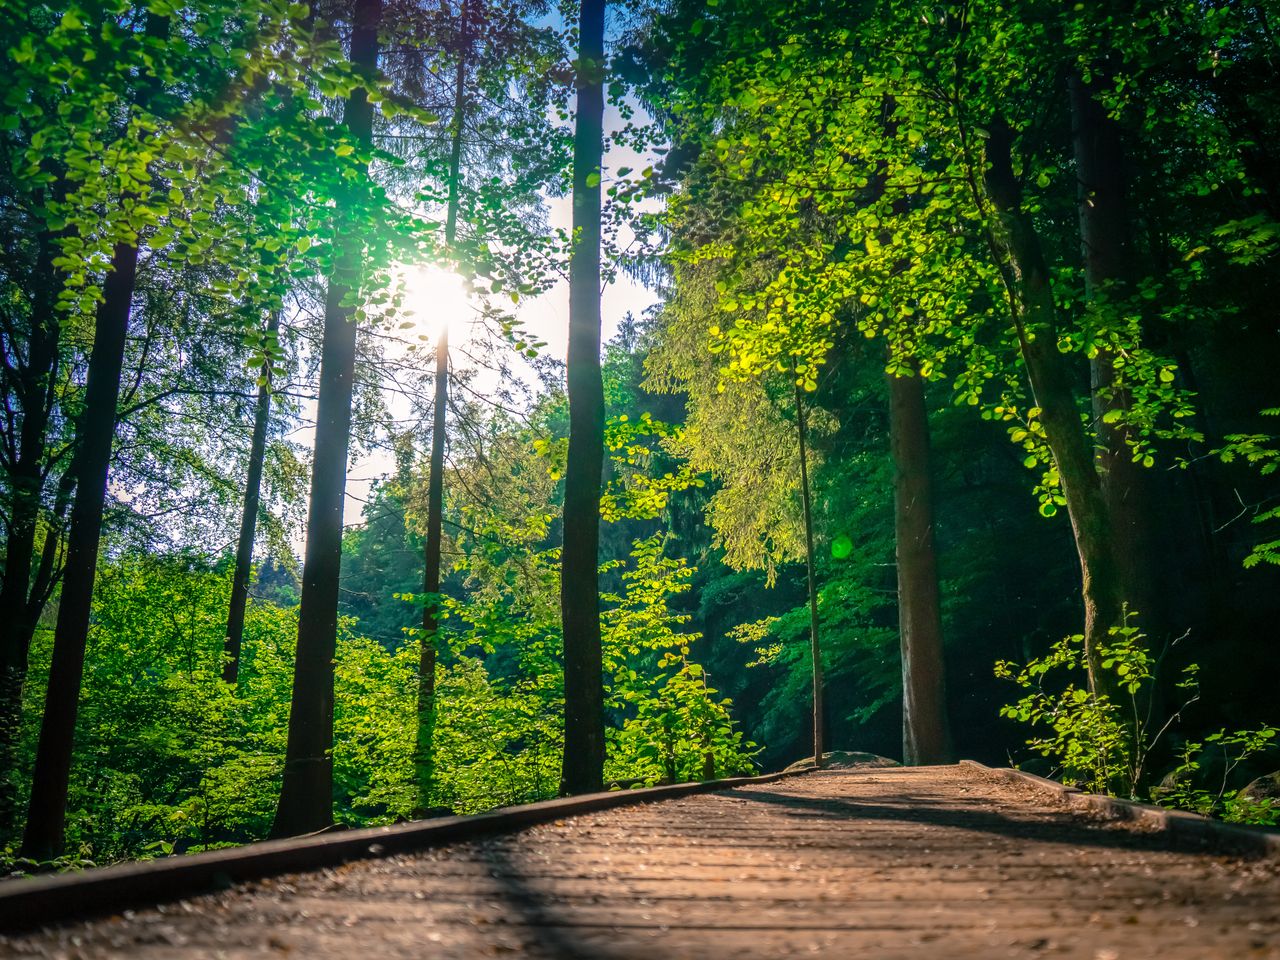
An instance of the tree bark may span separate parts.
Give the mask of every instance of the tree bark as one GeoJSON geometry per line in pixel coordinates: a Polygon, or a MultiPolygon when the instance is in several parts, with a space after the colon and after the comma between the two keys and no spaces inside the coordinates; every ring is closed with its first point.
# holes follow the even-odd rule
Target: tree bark
{"type": "Polygon", "coordinates": [[[103,299],[96,313],[94,343],[89,363],[84,409],[78,425],[77,478],[46,699],[33,775],[27,822],[20,856],[45,861],[61,854],[64,842],[64,824],[75,728],[95,578],[123,357],[136,277],[138,250],[137,242],[116,244],[110,270],[103,287],[103,299]]]}
{"type": "Polygon", "coordinates": [[[601,167],[603,151],[604,59],[603,47],[605,0],[581,0],[573,170],[573,245],[570,264],[570,306],[567,382],[570,417],[569,443],[565,483],[561,597],[564,643],[565,732],[561,792],[568,794],[591,792],[602,788],[604,757],[603,688],[598,586],[599,504],[603,465],[604,401],[600,357],[600,317],[601,167]]]}
{"type": "Polygon", "coordinates": [[[41,616],[61,574],[59,565],[62,542],[62,527],[69,508],[74,478],[65,473],[60,480],[54,507],[50,514],[39,561],[32,580],[26,606],[16,614],[14,622],[9,628],[12,637],[24,653],[13,661],[15,669],[4,678],[12,685],[5,693],[13,699],[4,706],[13,712],[5,719],[10,724],[0,760],[0,830],[7,834],[15,829],[18,812],[16,801],[19,773],[16,755],[22,720],[21,710],[27,667],[26,656],[41,616]]]}
{"type": "MultiPolygon", "coordinates": [[[[427,527],[424,557],[424,599],[417,707],[418,719],[415,749],[415,773],[418,809],[423,812],[432,806],[435,776],[434,739],[438,706],[436,702],[436,671],[439,625],[438,600],[441,578],[444,461],[449,393],[449,330],[445,322],[437,340],[431,455],[429,469],[427,527]]],[[[464,1],[460,9],[460,45],[455,76],[454,109],[451,127],[450,161],[445,229],[445,246],[451,249],[455,241],[459,200],[462,146],[466,102],[465,93],[468,47],[468,4],[464,1]]]]}
{"type": "Polygon", "coordinates": [[[58,234],[46,229],[40,232],[34,271],[28,346],[25,362],[19,361],[14,396],[21,414],[16,457],[9,470],[9,504],[4,569],[0,584],[0,828],[10,828],[14,820],[16,742],[21,724],[22,697],[33,630],[46,600],[38,570],[33,584],[33,566],[45,483],[47,431],[54,401],[58,367],[60,326],[57,313],[58,273],[52,262],[58,251],[58,234]]]}
{"type": "Polygon", "coordinates": [[[823,670],[821,656],[811,495],[808,475],[806,421],[802,390],[797,386],[795,393],[802,507],[805,535],[807,586],[810,621],[810,641],[812,668],[812,738],[814,763],[820,768],[823,764],[824,745],[823,726],[824,707],[823,696],[823,670]]]}
{"type": "Polygon", "coordinates": [[[919,375],[900,377],[889,374],[891,452],[894,468],[895,532],[903,696],[903,764],[911,765],[951,763],[953,758],[945,689],[945,667],[935,544],[929,434],[923,380],[919,375]]]}
{"type": "MultiPolygon", "coordinates": [[[[264,366],[267,380],[259,386],[255,407],[255,415],[232,585],[224,646],[223,681],[234,686],[238,681],[244,625],[260,501],[261,482],[264,466],[271,405],[270,362],[264,366]]],[[[268,322],[267,331],[269,339],[279,331],[280,311],[274,310],[268,322]]]]}
{"type": "Polygon", "coordinates": [[[1021,188],[1011,168],[1012,132],[1005,123],[995,122],[987,142],[986,191],[997,213],[993,239],[1010,266],[1007,280],[1011,314],[1046,439],[1057,466],[1081,566],[1084,613],[1084,641],[1091,687],[1096,692],[1108,692],[1109,685],[1101,668],[1100,648],[1106,644],[1109,630],[1120,623],[1123,607],[1120,574],[1113,548],[1109,514],[1094,461],[1092,446],[1082,421],[1063,354],[1058,351],[1056,311],[1050,277],[1035,226],[1021,206],[1021,188]]]}
{"type": "MultiPolygon", "coordinates": [[[[46,698],[33,772],[27,822],[19,856],[35,860],[49,860],[63,853],[65,818],[76,723],[104,510],[125,346],[136,281],[139,240],[116,242],[95,317],[94,341],[89,360],[83,408],[76,429],[76,449],[72,464],[75,488],[46,698]]],[[[167,39],[171,25],[169,16],[147,13],[145,30],[148,38],[167,39]]],[[[139,86],[138,98],[149,98],[160,90],[159,79],[146,75],[139,86]]]]}
{"type": "MultiPolygon", "coordinates": [[[[1112,300],[1133,294],[1132,232],[1126,200],[1125,152],[1118,123],[1109,117],[1096,97],[1096,84],[1085,84],[1077,73],[1069,79],[1074,154],[1077,174],[1079,224],[1086,296],[1089,301],[1112,300]]],[[[1090,362],[1092,404],[1098,440],[1098,466],[1102,493],[1108,508],[1123,601],[1142,615],[1139,622],[1150,626],[1165,621],[1154,579],[1154,533],[1150,506],[1153,493],[1150,473],[1133,459],[1129,431],[1122,423],[1107,423],[1108,412],[1127,410],[1132,399],[1118,375],[1115,352],[1103,348],[1090,362]]]]}
{"type": "MultiPolygon", "coordinates": [[[[327,290],[308,526],[301,590],[297,647],[283,782],[271,836],[280,837],[320,830],[332,824],[333,770],[332,763],[334,664],[336,653],[337,613],[343,526],[343,513],[356,351],[356,325],[347,298],[359,288],[361,271],[359,238],[345,237],[327,290]]],[[[371,76],[376,71],[381,0],[357,0],[349,59],[360,72],[371,76]]],[[[358,88],[345,103],[343,120],[355,140],[363,146],[371,145],[373,108],[365,88],[358,88]]]]}

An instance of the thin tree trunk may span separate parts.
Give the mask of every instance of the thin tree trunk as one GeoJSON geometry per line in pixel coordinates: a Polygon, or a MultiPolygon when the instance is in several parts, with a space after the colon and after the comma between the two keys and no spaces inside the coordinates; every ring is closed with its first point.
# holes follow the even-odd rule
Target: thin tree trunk
{"type": "MultiPolygon", "coordinates": [[[[1096,99],[1096,85],[1085,84],[1077,73],[1069,79],[1075,161],[1078,181],[1078,208],[1086,298],[1091,301],[1126,297],[1133,291],[1132,234],[1125,193],[1125,153],[1119,127],[1096,99]]],[[[1099,441],[1098,462],[1101,487],[1110,515],[1113,542],[1124,602],[1142,615],[1140,622],[1148,626],[1161,624],[1165,620],[1153,576],[1155,560],[1153,523],[1151,515],[1152,477],[1132,456],[1130,431],[1121,423],[1108,423],[1108,413],[1125,411],[1133,400],[1118,376],[1116,355],[1110,350],[1102,348],[1090,362],[1093,412],[1099,441]]]]}
{"type": "Polygon", "coordinates": [[[1021,206],[1021,189],[1011,167],[1012,133],[1005,123],[994,123],[987,144],[986,190],[998,214],[994,240],[1012,268],[1008,278],[1011,313],[1018,332],[1020,349],[1045,435],[1059,473],[1081,565],[1084,612],[1084,640],[1091,687],[1098,692],[1107,692],[1108,683],[1101,667],[1100,648],[1106,644],[1109,630],[1120,622],[1123,604],[1119,571],[1112,546],[1110,517],[1094,462],[1092,446],[1080,416],[1064,355],[1057,350],[1056,308],[1050,278],[1035,227],[1021,206]]]}
{"type": "Polygon", "coordinates": [[[22,635],[29,646],[40,618],[62,573],[60,561],[63,543],[64,526],[74,491],[75,478],[74,466],[60,477],[53,508],[49,515],[46,533],[42,547],[40,560],[32,582],[24,618],[21,624],[22,635]]]}
{"type": "Polygon", "coordinates": [[[603,688],[598,586],[599,502],[603,463],[604,403],[600,356],[600,315],[601,169],[603,149],[604,0],[581,0],[573,172],[573,245],[570,264],[570,309],[567,378],[570,425],[565,485],[561,593],[564,646],[565,728],[561,791],[568,794],[591,792],[602,788],[604,757],[603,688]]]}
{"type": "Polygon", "coordinates": [[[438,656],[438,601],[442,547],[443,478],[448,395],[448,332],[445,326],[437,339],[431,457],[428,490],[427,534],[424,555],[424,600],[417,700],[417,731],[414,760],[418,810],[423,813],[432,806],[435,776],[434,738],[437,715],[436,692],[436,668],[438,656]]]}
{"type": "Polygon", "coordinates": [[[107,485],[108,467],[116,422],[116,408],[127,331],[136,277],[138,246],[135,242],[116,244],[95,322],[94,344],[89,363],[84,408],[78,427],[77,480],[47,693],[33,775],[27,823],[20,855],[35,860],[48,860],[63,852],[64,822],[76,720],[107,485]]]}
{"type": "MultiPolygon", "coordinates": [[[[88,365],[83,409],[78,424],[74,459],[75,489],[47,691],[33,773],[26,828],[19,856],[42,861],[61,855],[64,843],[65,817],[76,722],[93,594],[125,346],[135,287],[139,247],[137,238],[116,244],[96,314],[93,346],[88,365]]],[[[170,17],[148,12],[145,29],[148,38],[167,38],[170,28],[170,17]]],[[[144,78],[138,96],[149,97],[160,88],[158,79],[144,78]]]]}
{"type": "Polygon", "coordinates": [[[808,602],[810,618],[810,639],[812,667],[812,737],[814,762],[820,768],[823,764],[824,745],[823,728],[824,703],[823,698],[823,671],[821,658],[811,495],[808,475],[806,418],[802,392],[798,386],[795,392],[801,495],[805,535],[808,602]]]}
{"type": "MultiPolygon", "coordinates": [[[[431,456],[429,470],[427,529],[424,560],[424,600],[417,707],[418,717],[415,759],[418,810],[425,811],[432,806],[435,774],[434,735],[438,708],[436,702],[436,666],[438,655],[438,596],[441,579],[444,462],[449,392],[449,329],[447,322],[442,324],[437,342],[431,456]]],[[[468,4],[464,1],[460,9],[461,40],[456,67],[445,234],[446,247],[451,248],[455,241],[459,199],[468,43],[468,4]]]]}
{"type": "MultiPolygon", "coordinates": [[[[264,366],[266,381],[259,385],[242,512],[232,584],[223,654],[223,681],[233,685],[238,682],[246,607],[249,590],[264,465],[271,404],[270,362],[264,366]]],[[[269,341],[279,332],[280,310],[273,310],[266,327],[269,341]]]]}
{"type": "MultiPolygon", "coordinates": [[[[17,612],[9,628],[13,641],[24,651],[28,651],[39,621],[61,575],[59,564],[62,544],[62,530],[74,487],[74,476],[69,472],[61,476],[53,510],[49,515],[40,557],[24,608],[17,612]]],[[[3,793],[3,817],[0,821],[0,831],[7,834],[14,830],[18,812],[16,806],[17,785],[20,774],[17,768],[16,753],[22,722],[21,707],[27,669],[26,654],[14,660],[16,667],[6,678],[14,685],[7,693],[14,698],[6,707],[13,712],[5,721],[11,724],[0,760],[0,789],[3,793]]]]}
{"type": "MultiPolygon", "coordinates": [[[[332,824],[333,796],[332,760],[334,667],[345,489],[356,351],[356,324],[346,300],[359,287],[361,271],[359,238],[345,237],[327,290],[308,526],[301,591],[297,647],[282,790],[271,835],[286,836],[322,829],[332,824]]],[[[349,59],[357,69],[369,75],[376,71],[381,0],[357,0],[349,59]]],[[[373,108],[363,87],[351,94],[344,107],[344,122],[356,141],[366,147],[371,143],[373,108]]]]}
{"type": "Polygon", "coordinates": [[[929,434],[923,380],[919,375],[900,377],[889,374],[890,436],[894,475],[895,533],[903,695],[903,762],[908,765],[952,763],[952,744],[947,716],[943,639],[935,544],[929,434]]]}
{"type": "Polygon", "coordinates": [[[59,276],[52,262],[58,251],[58,235],[45,229],[39,235],[26,363],[22,364],[15,392],[22,418],[18,434],[18,454],[9,471],[9,515],[3,576],[0,580],[0,829],[11,829],[15,816],[15,750],[21,724],[22,697],[34,624],[30,608],[36,597],[42,610],[44,601],[39,582],[31,583],[45,478],[47,431],[54,400],[58,365],[60,325],[56,309],[59,276]]]}

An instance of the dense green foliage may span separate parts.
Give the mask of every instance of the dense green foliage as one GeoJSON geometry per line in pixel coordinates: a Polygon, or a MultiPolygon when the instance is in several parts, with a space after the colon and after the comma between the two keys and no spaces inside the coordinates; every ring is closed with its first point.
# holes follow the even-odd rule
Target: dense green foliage
{"type": "Polygon", "coordinates": [[[1201,698],[1197,664],[1187,664],[1175,686],[1183,700],[1167,719],[1155,714],[1153,695],[1159,661],[1150,654],[1136,626],[1113,627],[1102,666],[1116,675],[1117,700],[1072,681],[1048,676],[1057,670],[1084,677],[1083,638],[1078,635],[1057,642],[1046,656],[1020,667],[1002,660],[996,664],[996,675],[1010,680],[1027,692],[1018,702],[1002,708],[1002,716],[1053,730],[1051,735],[1031,739],[1026,744],[1043,757],[1051,758],[1061,770],[1063,780],[1091,791],[1145,800],[1144,790],[1154,802],[1232,821],[1272,825],[1280,819],[1272,797],[1252,797],[1230,785],[1234,771],[1242,764],[1271,749],[1279,731],[1269,724],[1258,729],[1210,732],[1200,741],[1182,739],[1178,762],[1158,786],[1148,787],[1146,764],[1186,710],[1201,698]]]}
{"type": "MultiPolygon", "coordinates": [[[[578,193],[604,187],[601,235],[606,283],[625,271],[649,279],[662,301],[642,317],[626,316],[602,351],[605,409],[599,569],[606,782],[626,787],[780,768],[810,750],[812,659],[797,405],[804,403],[827,744],[902,756],[901,475],[892,446],[889,384],[917,378],[923,393],[947,702],[956,752],[1240,821],[1275,821],[1276,808],[1243,788],[1280,765],[1274,645],[1280,615],[1279,384],[1280,110],[1274,4],[1048,4],[673,0],[618,6],[606,69],[611,150],[645,157],[578,175],[578,193]]],[[[572,189],[574,87],[600,67],[578,56],[575,10],[524,0],[381,4],[376,70],[350,60],[357,7],[343,0],[0,2],[5,87],[0,128],[0,511],[5,537],[0,606],[0,846],[16,852],[45,708],[68,536],[91,412],[84,399],[97,326],[124,250],[136,252],[83,679],[77,692],[65,855],[100,862],[208,848],[266,837],[280,793],[298,645],[309,453],[330,314],[356,326],[350,457],[391,464],[342,533],[332,740],[334,819],[356,825],[527,802],[562,790],[566,650],[560,578],[571,414],[564,373],[526,303],[557,288],[576,247],[551,208],[572,189]],[[468,317],[455,317],[443,485],[443,575],[438,596],[423,592],[435,367],[423,318],[444,308],[405,279],[426,266],[465,278],[468,317]],[[255,569],[236,682],[222,679],[230,588],[258,388],[272,393],[255,569]],[[418,768],[422,643],[436,644],[428,797],[418,768]],[[342,117],[352,104],[375,113],[367,144],[342,117]]]]}

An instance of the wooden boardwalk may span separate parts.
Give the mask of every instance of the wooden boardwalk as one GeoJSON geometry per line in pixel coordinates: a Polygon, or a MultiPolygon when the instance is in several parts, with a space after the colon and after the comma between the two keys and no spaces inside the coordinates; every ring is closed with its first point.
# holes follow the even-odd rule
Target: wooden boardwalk
{"type": "Polygon", "coordinates": [[[653,960],[813,956],[875,958],[1081,957],[1090,960],[1209,958],[1280,958],[1280,871],[1275,860],[1246,861],[1210,853],[1170,850],[1167,836],[1074,815],[1031,789],[955,766],[825,772],[723,792],[591,813],[500,836],[240,886],[224,893],[0,941],[0,956],[171,958],[297,957],[360,960],[519,956],[653,960]]]}

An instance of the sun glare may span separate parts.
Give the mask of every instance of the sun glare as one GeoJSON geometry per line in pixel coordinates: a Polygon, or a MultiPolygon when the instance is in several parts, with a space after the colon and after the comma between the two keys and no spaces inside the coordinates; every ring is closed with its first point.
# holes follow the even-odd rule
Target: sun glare
{"type": "Polygon", "coordinates": [[[460,276],[435,266],[406,266],[400,271],[399,278],[403,293],[401,310],[406,322],[413,324],[413,328],[406,331],[413,337],[419,337],[434,342],[446,327],[453,331],[460,330],[471,309],[465,284],[460,276]]]}

